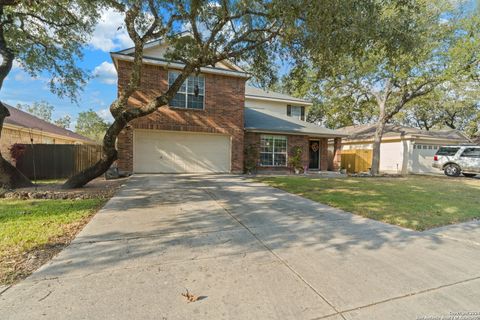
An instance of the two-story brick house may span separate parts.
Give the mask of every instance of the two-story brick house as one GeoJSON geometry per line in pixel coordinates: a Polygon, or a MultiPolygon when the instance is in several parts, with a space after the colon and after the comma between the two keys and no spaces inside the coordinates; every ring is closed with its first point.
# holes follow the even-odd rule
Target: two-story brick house
{"type": "MultiPolygon", "coordinates": [[[[335,139],[337,148],[342,134],[305,121],[310,102],[278,93],[268,92],[245,85],[250,75],[230,62],[226,61],[213,66],[202,68],[200,73],[189,77],[170,104],[147,116],[134,120],[118,137],[117,145],[119,152],[118,165],[120,169],[134,173],[243,172],[245,150],[252,145],[258,148],[258,168],[270,170],[288,170],[288,160],[294,146],[300,146],[303,150],[302,161],[312,169],[323,170],[334,167],[333,163],[328,163],[327,151],[328,139],[335,139]]],[[[183,64],[164,59],[166,46],[157,41],[149,44],[144,51],[144,64],[140,88],[128,102],[133,105],[141,105],[164,92],[175,79],[183,64]]],[[[118,87],[119,93],[128,82],[133,58],[131,48],[110,54],[118,73],[118,87]]]]}

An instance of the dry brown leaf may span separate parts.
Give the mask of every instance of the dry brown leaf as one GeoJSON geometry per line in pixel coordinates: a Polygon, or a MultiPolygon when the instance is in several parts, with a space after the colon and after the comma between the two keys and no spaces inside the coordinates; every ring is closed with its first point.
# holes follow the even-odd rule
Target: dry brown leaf
{"type": "Polygon", "coordinates": [[[182,297],[183,296],[187,299],[188,303],[197,301],[200,298],[197,296],[192,294],[187,290],[189,289],[186,289],[186,293],[182,293],[182,297]]]}

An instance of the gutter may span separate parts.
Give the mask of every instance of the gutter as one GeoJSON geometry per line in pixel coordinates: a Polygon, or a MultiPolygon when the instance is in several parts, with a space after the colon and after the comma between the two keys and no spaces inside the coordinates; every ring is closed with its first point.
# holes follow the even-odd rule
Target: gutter
{"type": "Polygon", "coordinates": [[[307,132],[289,131],[275,130],[271,130],[252,128],[244,128],[245,132],[262,133],[290,135],[306,136],[313,137],[334,138],[343,138],[347,136],[343,134],[338,134],[334,133],[330,134],[326,133],[311,133],[307,132]]]}

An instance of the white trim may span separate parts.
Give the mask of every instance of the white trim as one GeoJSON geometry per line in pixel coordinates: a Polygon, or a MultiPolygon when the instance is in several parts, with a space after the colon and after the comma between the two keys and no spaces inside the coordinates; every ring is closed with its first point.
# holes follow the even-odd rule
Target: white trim
{"type": "Polygon", "coordinates": [[[312,103],[307,101],[301,100],[279,98],[267,97],[262,96],[245,94],[245,98],[247,99],[256,100],[267,101],[282,102],[295,104],[298,106],[311,106],[314,104],[312,103]]]}
{"type": "MultiPolygon", "coordinates": [[[[245,79],[250,78],[250,75],[245,72],[223,69],[205,67],[201,67],[200,70],[201,73],[213,74],[224,75],[234,77],[244,78],[245,79]]],[[[165,61],[148,58],[143,58],[143,63],[146,64],[156,65],[160,66],[164,66],[168,68],[181,70],[184,68],[185,64],[182,63],[165,61]]],[[[115,63],[115,67],[117,68],[117,60],[132,61],[134,60],[134,57],[125,55],[123,54],[111,53],[112,58],[115,63]]]]}

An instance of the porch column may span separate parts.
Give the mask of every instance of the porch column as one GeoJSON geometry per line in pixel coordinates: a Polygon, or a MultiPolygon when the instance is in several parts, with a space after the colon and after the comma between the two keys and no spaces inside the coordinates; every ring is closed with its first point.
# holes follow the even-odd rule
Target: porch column
{"type": "Polygon", "coordinates": [[[328,139],[326,138],[321,138],[320,141],[320,170],[323,171],[327,171],[328,169],[328,139]]]}
{"type": "Polygon", "coordinates": [[[341,165],[341,138],[334,138],[334,142],[333,161],[333,169],[334,171],[338,171],[340,169],[341,165]]]}

